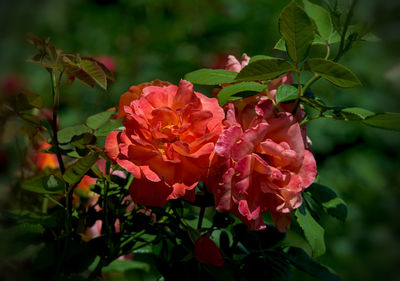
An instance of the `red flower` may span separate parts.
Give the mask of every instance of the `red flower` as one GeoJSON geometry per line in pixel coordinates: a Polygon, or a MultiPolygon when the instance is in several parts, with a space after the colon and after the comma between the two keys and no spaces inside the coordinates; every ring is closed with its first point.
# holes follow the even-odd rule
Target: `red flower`
{"type": "Polygon", "coordinates": [[[198,261],[206,264],[213,265],[218,267],[222,267],[224,263],[224,260],[217,245],[208,237],[204,236],[203,236],[196,240],[196,241],[194,245],[194,255],[198,261]]]}
{"type": "Polygon", "coordinates": [[[123,107],[125,117],[123,123],[126,129],[122,132],[113,130],[107,137],[105,145],[105,151],[108,157],[135,176],[130,189],[133,200],[140,204],[151,206],[159,206],[165,204],[168,200],[183,197],[194,199],[194,188],[199,180],[203,179],[209,167],[210,157],[214,151],[214,145],[222,130],[223,110],[218,104],[217,100],[193,91],[193,85],[187,81],[181,80],[178,87],[174,85],[144,87],[139,97],[123,107]]]}

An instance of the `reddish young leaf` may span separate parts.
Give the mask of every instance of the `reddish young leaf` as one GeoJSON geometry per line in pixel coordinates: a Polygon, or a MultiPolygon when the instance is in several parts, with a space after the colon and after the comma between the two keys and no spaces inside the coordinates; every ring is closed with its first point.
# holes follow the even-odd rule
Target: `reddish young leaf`
{"type": "Polygon", "coordinates": [[[208,237],[204,236],[202,236],[195,242],[194,247],[194,255],[198,261],[199,261],[206,264],[213,265],[218,267],[222,267],[224,263],[224,260],[217,245],[208,237]]]}

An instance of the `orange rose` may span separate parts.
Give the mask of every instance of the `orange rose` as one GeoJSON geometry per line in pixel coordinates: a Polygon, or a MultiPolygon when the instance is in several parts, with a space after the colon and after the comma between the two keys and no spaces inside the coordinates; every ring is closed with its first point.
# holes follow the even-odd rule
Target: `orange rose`
{"type": "Polygon", "coordinates": [[[113,119],[118,119],[125,116],[126,115],[124,109],[125,106],[130,106],[131,102],[137,99],[141,96],[143,92],[142,92],[145,87],[152,86],[160,86],[160,87],[172,85],[171,83],[162,81],[160,80],[155,80],[155,81],[143,83],[136,86],[131,86],[127,92],[126,92],[121,96],[118,108],[119,110],[119,114],[113,119]]]}
{"type": "Polygon", "coordinates": [[[203,179],[209,167],[210,157],[214,150],[214,146],[222,130],[221,124],[224,117],[224,112],[215,98],[209,98],[200,93],[193,92],[193,84],[182,79],[178,86],[173,85],[159,86],[148,86],[143,88],[139,98],[130,102],[129,106],[125,105],[123,109],[125,116],[123,123],[125,127],[124,131],[113,131],[107,137],[105,145],[105,152],[108,157],[135,176],[130,189],[133,200],[138,203],[151,206],[157,206],[165,204],[167,200],[187,196],[193,199],[194,189],[198,181],[203,179]]]}

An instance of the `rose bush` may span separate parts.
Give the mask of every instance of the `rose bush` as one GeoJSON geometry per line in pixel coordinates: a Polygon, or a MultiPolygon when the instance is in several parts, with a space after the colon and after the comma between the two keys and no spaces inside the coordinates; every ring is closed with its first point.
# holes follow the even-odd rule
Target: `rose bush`
{"type": "MultiPolygon", "coordinates": [[[[209,167],[210,157],[214,151],[214,146],[222,130],[222,121],[225,115],[223,110],[218,104],[217,100],[193,91],[193,85],[185,80],[181,80],[178,87],[161,81],[162,86],[146,86],[138,93],[137,98],[132,100],[129,105],[119,106],[125,116],[123,122],[125,131],[113,131],[107,137],[105,145],[105,152],[108,157],[132,174],[135,178],[131,184],[130,191],[134,201],[143,205],[154,206],[164,205],[168,200],[186,196],[187,199],[194,199],[194,189],[197,183],[204,178],[209,167]]],[[[127,99],[124,95],[121,99],[121,104],[126,104],[127,99]]]]}

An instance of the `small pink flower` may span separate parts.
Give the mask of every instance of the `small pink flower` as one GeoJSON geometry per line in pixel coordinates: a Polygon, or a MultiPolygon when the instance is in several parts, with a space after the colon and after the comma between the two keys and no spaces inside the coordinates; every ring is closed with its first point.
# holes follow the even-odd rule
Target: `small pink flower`
{"type": "Polygon", "coordinates": [[[3,77],[0,81],[0,94],[3,94],[5,97],[10,98],[15,96],[27,88],[27,83],[19,76],[15,74],[8,74],[7,76],[3,77]]]}
{"type": "Polygon", "coordinates": [[[113,73],[115,72],[116,68],[116,64],[114,58],[110,57],[112,56],[105,55],[103,56],[96,57],[96,60],[100,62],[105,66],[113,73]]]}
{"type": "Polygon", "coordinates": [[[247,65],[248,65],[250,58],[244,53],[241,58],[241,62],[234,57],[235,56],[229,55],[225,66],[224,68],[226,69],[226,70],[238,72],[247,65]]]}

